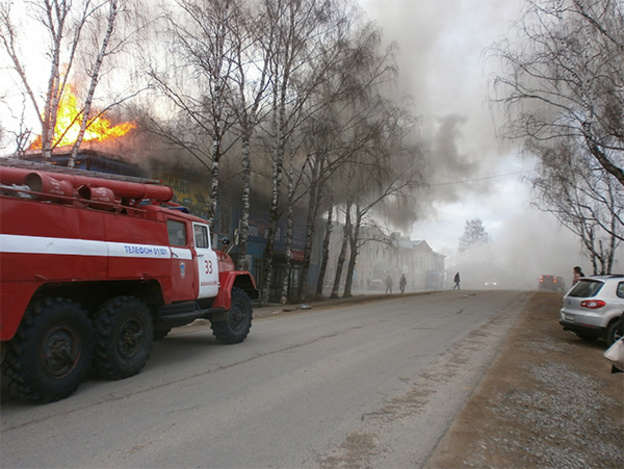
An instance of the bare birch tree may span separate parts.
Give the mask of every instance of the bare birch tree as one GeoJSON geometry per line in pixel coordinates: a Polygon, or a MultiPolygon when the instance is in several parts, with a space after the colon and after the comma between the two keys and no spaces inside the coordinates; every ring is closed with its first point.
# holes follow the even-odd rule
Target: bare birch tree
{"type": "MultiPolygon", "coordinates": [[[[89,79],[89,83],[83,106],[79,132],[76,140],[72,148],[71,158],[69,161],[69,166],[73,167],[86,130],[92,118],[91,111],[93,100],[104,60],[116,51],[115,47],[111,47],[111,41],[119,13],[120,3],[118,0],[110,0],[107,4],[108,12],[104,14],[104,21],[100,24],[100,15],[96,9],[93,14],[96,25],[102,24],[106,26],[100,39],[98,33],[94,34],[96,43],[93,45],[99,45],[98,51],[92,64],[87,71],[89,79]]],[[[123,44],[117,44],[118,48],[123,44]]]]}
{"type": "Polygon", "coordinates": [[[182,126],[172,127],[170,122],[164,122],[158,117],[151,117],[148,130],[183,148],[210,170],[210,205],[208,220],[214,226],[219,198],[220,170],[221,159],[234,144],[234,138],[226,139],[234,123],[234,118],[228,107],[228,97],[231,93],[233,68],[236,64],[236,54],[241,48],[239,35],[235,34],[236,28],[233,23],[240,20],[239,3],[219,0],[175,0],[175,8],[165,13],[168,24],[168,34],[172,39],[171,57],[174,63],[166,62],[164,69],[150,68],[149,73],[155,87],[166,97],[176,110],[178,123],[183,122],[182,126]]]}
{"type": "Polygon", "coordinates": [[[613,176],[601,170],[593,159],[575,145],[561,145],[540,149],[540,153],[544,155],[539,171],[540,175],[531,180],[534,189],[538,195],[538,200],[533,204],[541,210],[553,214],[561,224],[580,238],[584,251],[592,264],[594,274],[608,274],[612,272],[616,250],[624,239],[624,189],[613,176]]]}
{"type": "Polygon", "coordinates": [[[489,234],[486,231],[482,221],[479,217],[474,219],[466,220],[464,231],[459,240],[459,246],[458,250],[460,253],[465,252],[473,248],[479,248],[492,242],[489,234]]]}
{"type": "Polygon", "coordinates": [[[398,200],[411,197],[415,190],[422,182],[421,168],[422,162],[422,152],[418,145],[414,143],[416,123],[411,113],[401,107],[387,104],[376,126],[378,132],[367,147],[366,153],[358,155],[354,167],[355,173],[351,175],[349,188],[353,201],[351,218],[353,225],[349,233],[350,254],[343,296],[347,297],[351,296],[357,258],[362,242],[361,235],[363,224],[368,221],[369,225],[376,225],[375,218],[385,214],[384,210],[392,210],[398,200]]]}
{"type": "MultiPolygon", "coordinates": [[[[88,77],[87,91],[81,102],[81,109],[70,126],[78,125],[78,136],[73,144],[72,157],[68,165],[72,166],[86,130],[93,120],[92,110],[97,86],[100,82],[103,63],[113,54],[121,51],[129,36],[128,30],[115,38],[115,28],[122,14],[132,15],[133,5],[129,2],[121,0],[83,0],[76,2],[65,0],[31,0],[24,3],[24,11],[15,12],[13,4],[6,2],[0,5],[0,41],[2,52],[8,56],[18,80],[41,127],[41,147],[44,158],[49,159],[53,151],[69,128],[59,129],[57,122],[59,107],[64,95],[68,92],[68,83],[72,76],[81,75],[88,77]],[[44,48],[49,73],[42,100],[39,91],[40,71],[34,70],[33,65],[39,61],[26,54],[23,48],[26,39],[35,36],[40,32],[45,36],[44,48]],[[32,24],[35,28],[31,31],[25,24],[32,24]],[[21,20],[16,19],[21,15],[21,20]]],[[[114,104],[108,103],[107,109],[114,104]]]]}
{"type": "Polygon", "coordinates": [[[505,136],[531,143],[551,141],[575,141],[577,145],[582,145],[604,170],[624,186],[624,4],[619,0],[527,0],[526,11],[516,24],[517,41],[507,40],[497,45],[490,51],[493,58],[499,59],[507,71],[494,79],[493,102],[505,105],[508,112],[508,122],[503,130],[505,136]]]}
{"type": "Polygon", "coordinates": [[[319,51],[328,50],[323,45],[329,32],[337,26],[332,11],[337,5],[331,0],[262,0],[263,5],[270,21],[276,25],[275,45],[270,63],[270,73],[272,80],[270,89],[271,109],[270,126],[266,130],[271,151],[271,195],[269,211],[269,225],[264,254],[264,261],[260,292],[261,304],[268,301],[273,275],[273,261],[278,222],[283,209],[281,207],[281,195],[285,158],[286,154],[293,151],[297,144],[293,144],[300,126],[317,108],[308,105],[315,91],[323,80],[328,67],[334,66],[332,62],[318,60],[319,51]]]}
{"type": "Polygon", "coordinates": [[[306,231],[301,274],[298,289],[298,301],[303,301],[306,290],[316,224],[323,194],[329,194],[325,187],[337,170],[367,146],[370,136],[357,131],[368,118],[364,106],[372,101],[380,86],[395,79],[397,70],[394,59],[395,43],[385,48],[381,48],[381,31],[368,22],[360,22],[353,12],[348,12],[349,20],[340,21],[342,28],[337,28],[338,33],[329,45],[332,52],[325,55],[325,59],[334,65],[324,74],[324,79],[315,98],[321,109],[304,125],[306,154],[304,181],[308,201],[306,231]]]}
{"type": "Polygon", "coordinates": [[[594,270],[608,270],[612,242],[621,238],[621,208],[611,202],[613,193],[620,193],[624,183],[624,4],[618,0],[527,0],[526,11],[516,24],[518,41],[507,40],[492,48],[492,56],[500,60],[506,72],[494,78],[493,103],[503,104],[508,113],[503,133],[506,137],[523,140],[527,154],[538,156],[540,175],[532,181],[540,200],[536,203],[541,209],[551,212],[565,225],[579,236],[589,257],[594,261],[594,270]],[[612,238],[605,244],[601,242],[605,232],[612,238]],[[613,184],[621,186],[617,191],[613,184]]]}
{"type": "Polygon", "coordinates": [[[231,76],[233,83],[231,108],[235,118],[235,131],[239,134],[241,145],[241,175],[242,181],[240,229],[237,250],[237,269],[242,270],[249,270],[246,257],[249,231],[250,198],[252,162],[250,151],[251,140],[258,126],[266,116],[267,107],[266,92],[270,82],[269,67],[275,43],[275,25],[270,22],[266,15],[266,11],[259,11],[253,7],[246,7],[241,3],[238,7],[239,13],[230,26],[233,34],[237,38],[233,44],[234,50],[231,58],[234,63],[231,76]]]}

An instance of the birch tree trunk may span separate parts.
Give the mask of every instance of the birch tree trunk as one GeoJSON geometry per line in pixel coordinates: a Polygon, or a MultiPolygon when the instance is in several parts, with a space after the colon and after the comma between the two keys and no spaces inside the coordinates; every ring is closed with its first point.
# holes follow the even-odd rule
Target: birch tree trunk
{"type": "Polygon", "coordinates": [[[356,204],[356,219],[353,225],[351,234],[349,240],[350,252],[344,291],[342,297],[347,298],[352,296],[352,287],[357,257],[359,253],[359,236],[362,219],[362,213],[359,206],[356,204]]]}
{"type": "Polygon", "coordinates": [[[242,161],[241,159],[242,171],[241,176],[242,180],[241,203],[241,217],[239,223],[239,236],[237,266],[237,270],[249,270],[250,266],[248,264],[246,257],[249,234],[250,195],[251,187],[251,164],[249,142],[249,137],[245,131],[242,142],[242,161]]]}
{"type": "Polygon", "coordinates": [[[263,258],[263,278],[260,293],[260,303],[265,306],[269,300],[273,271],[273,262],[278,221],[280,216],[279,212],[280,190],[282,182],[283,170],[284,146],[284,122],[285,90],[282,89],[279,98],[280,101],[278,105],[278,96],[274,96],[274,107],[277,111],[273,120],[274,135],[275,141],[272,157],[272,180],[271,197],[269,212],[269,225],[263,258]]]}
{"type": "Polygon", "coordinates": [[[288,290],[292,267],[292,254],[293,232],[293,202],[294,192],[293,169],[293,160],[291,156],[291,161],[288,173],[287,181],[287,196],[288,200],[287,217],[286,239],[285,250],[285,264],[284,273],[282,281],[280,304],[286,304],[288,301],[288,290]]]}
{"type": "Polygon", "coordinates": [[[107,19],[107,28],[90,75],[90,84],[87,94],[85,98],[80,127],[77,139],[72,148],[71,156],[68,162],[68,167],[74,167],[76,158],[89,122],[89,116],[91,111],[91,107],[96,88],[100,77],[100,70],[103,62],[108,53],[109,42],[113,32],[118,11],[118,5],[116,0],[112,0],[108,2],[109,8],[109,13],[107,19]]]}
{"type": "Polygon", "coordinates": [[[332,229],[333,219],[332,221],[333,213],[333,204],[330,197],[325,233],[322,246],[322,256],[317,283],[315,299],[319,300],[323,298],[323,290],[329,256],[329,251],[332,229]]]}
{"type": "Polygon", "coordinates": [[[238,94],[232,107],[241,130],[241,216],[239,222],[239,242],[237,248],[237,270],[249,270],[250,266],[247,260],[247,249],[250,230],[249,219],[250,215],[251,171],[252,170],[250,148],[252,137],[256,128],[263,119],[264,104],[267,85],[271,78],[270,74],[272,53],[274,45],[275,25],[271,23],[265,10],[261,13],[249,11],[239,5],[235,34],[237,38],[236,47],[236,54],[234,55],[235,69],[238,74],[238,94]],[[258,68],[251,68],[249,64],[253,64],[256,52],[260,55],[263,64],[258,68]],[[248,102],[248,95],[252,96],[251,102],[248,102]],[[248,80],[248,74],[252,79],[248,80]]]}
{"type": "Polygon", "coordinates": [[[330,297],[333,298],[338,298],[340,284],[344,263],[346,259],[347,249],[351,231],[351,222],[350,217],[351,205],[348,203],[345,212],[345,223],[343,229],[343,234],[341,247],[336,268],[336,273],[332,290],[330,297]]]}
{"type": "Polygon", "coordinates": [[[206,0],[199,2],[192,0],[178,0],[169,5],[170,11],[164,11],[169,28],[167,32],[172,38],[168,52],[174,61],[174,66],[165,66],[162,71],[147,63],[149,75],[157,89],[166,97],[178,112],[175,120],[163,123],[162,117],[150,117],[152,125],[149,130],[177,146],[186,150],[210,171],[209,202],[206,219],[213,227],[213,233],[230,232],[230,226],[219,226],[217,215],[219,205],[221,168],[222,159],[233,145],[226,137],[231,130],[234,120],[230,99],[233,85],[232,69],[236,67],[236,53],[241,47],[234,23],[239,20],[238,4],[232,1],[206,0]]]}
{"type": "MultiPolygon", "coordinates": [[[[306,237],[304,245],[302,268],[299,281],[298,290],[298,303],[304,300],[305,291],[307,287],[308,272],[310,267],[312,248],[315,232],[315,225],[317,217],[320,189],[316,182],[317,178],[316,174],[312,174],[308,197],[308,207],[306,223],[306,237]]],[[[312,171],[315,172],[316,168],[312,171]]]]}
{"type": "Polygon", "coordinates": [[[32,14],[47,33],[50,42],[42,44],[42,49],[47,48],[46,57],[49,62],[49,76],[42,106],[34,84],[39,80],[39,76],[29,76],[27,66],[33,58],[21,56],[19,31],[25,34],[24,40],[29,40],[37,31],[28,30],[29,25],[15,26],[11,8],[11,3],[7,2],[0,7],[0,43],[12,62],[12,67],[25,91],[41,125],[41,149],[44,160],[49,160],[56,143],[54,139],[57,123],[59,104],[66,88],[66,84],[73,67],[75,54],[81,41],[81,33],[94,9],[91,0],[84,0],[78,3],[68,2],[35,1],[30,4],[32,14]],[[73,18],[71,14],[79,10],[78,14],[73,18]],[[61,72],[61,61],[64,66],[61,72]]]}
{"type": "MultiPolygon", "coordinates": [[[[215,51],[213,77],[214,85],[212,109],[213,119],[213,136],[212,167],[211,172],[212,176],[210,196],[210,211],[208,220],[211,225],[222,231],[229,230],[230,227],[222,227],[215,223],[219,198],[220,170],[220,164],[222,153],[223,125],[223,119],[222,115],[223,107],[223,96],[225,79],[223,75],[225,56],[225,41],[227,36],[225,20],[221,24],[217,25],[217,34],[215,38],[215,51]]],[[[228,5],[226,2],[222,14],[224,19],[228,17],[228,5]]]]}

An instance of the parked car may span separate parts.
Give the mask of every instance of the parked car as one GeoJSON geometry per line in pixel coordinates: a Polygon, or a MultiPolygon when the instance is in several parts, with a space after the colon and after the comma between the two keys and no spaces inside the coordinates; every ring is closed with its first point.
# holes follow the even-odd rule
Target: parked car
{"type": "Polygon", "coordinates": [[[621,336],[621,323],[624,310],[624,275],[609,275],[607,276],[599,276],[585,277],[575,284],[571,290],[564,297],[559,322],[565,330],[571,331],[580,337],[587,340],[604,339],[609,346],[621,336]]]}
{"type": "Polygon", "coordinates": [[[563,277],[550,275],[542,275],[539,280],[538,287],[539,290],[550,290],[554,291],[565,292],[565,281],[563,277]]]}

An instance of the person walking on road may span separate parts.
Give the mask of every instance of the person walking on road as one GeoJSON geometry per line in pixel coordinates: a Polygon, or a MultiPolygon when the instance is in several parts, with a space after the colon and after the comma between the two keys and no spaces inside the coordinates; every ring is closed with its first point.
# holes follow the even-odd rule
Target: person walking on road
{"type": "Polygon", "coordinates": [[[386,294],[392,294],[392,289],[393,283],[392,279],[390,275],[388,275],[385,281],[386,289],[386,294]]]}
{"type": "Polygon", "coordinates": [[[404,274],[402,274],[399,285],[400,287],[400,292],[403,294],[405,291],[406,283],[406,278],[404,274]]]}
{"type": "Polygon", "coordinates": [[[460,274],[461,273],[457,272],[454,277],[454,285],[453,289],[461,290],[460,289],[460,274]]]}

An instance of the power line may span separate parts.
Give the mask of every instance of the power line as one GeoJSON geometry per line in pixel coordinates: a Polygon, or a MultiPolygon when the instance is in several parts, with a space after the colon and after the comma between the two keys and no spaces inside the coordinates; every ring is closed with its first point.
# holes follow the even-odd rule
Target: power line
{"type": "Polygon", "coordinates": [[[511,173],[504,174],[484,177],[478,178],[446,182],[433,184],[429,184],[430,187],[443,186],[450,185],[467,183],[480,181],[500,178],[512,176],[527,173],[532,170],[522,170],[524,171],[519,171],[511,173]]]}

